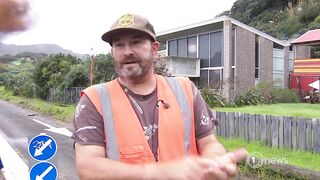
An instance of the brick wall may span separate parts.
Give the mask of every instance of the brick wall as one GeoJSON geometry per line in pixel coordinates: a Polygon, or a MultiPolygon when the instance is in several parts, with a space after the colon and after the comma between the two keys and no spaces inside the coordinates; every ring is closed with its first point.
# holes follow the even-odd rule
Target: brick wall
{"type": "Polygon", "coordinates": [[[284,87],[287,88],[289,87],[289,47],[284,47],[284,87]]]}
{"type": "Polygon", "coordinates": [[[259,39],[260,58],[260,82],[268,80],[269,81],[273,79],[273,42],[267,39],[260,36],[259,39]]]}
{"type": "Polygon", "coordinates": [[[250,87],[254,86],[255,82],[254,74],[255,64],[255,34],[240,27],[236,27],[236,87],[235,85],[236,95],[238,95],[245,91],[250,87]]]}

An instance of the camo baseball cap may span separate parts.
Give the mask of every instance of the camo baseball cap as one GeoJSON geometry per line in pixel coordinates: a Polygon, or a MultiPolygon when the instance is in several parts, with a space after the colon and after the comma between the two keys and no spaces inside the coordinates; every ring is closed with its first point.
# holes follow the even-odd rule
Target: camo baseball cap
{"type": "Polygon", "coordinates": [[[131,14],[126,14],[117,19],[117,21],[111,26],[110,30],[105,33],[101,37],[103,41],[108,42],[111,46],[112,44],[112,40],[116,34],[126,31],[134,31],[143,33],[146,35],[154,42],[156,41],[155,37],[155,33],[154,29],[152,25],[147,18],[143,17],[139,15],[131,14]]]}

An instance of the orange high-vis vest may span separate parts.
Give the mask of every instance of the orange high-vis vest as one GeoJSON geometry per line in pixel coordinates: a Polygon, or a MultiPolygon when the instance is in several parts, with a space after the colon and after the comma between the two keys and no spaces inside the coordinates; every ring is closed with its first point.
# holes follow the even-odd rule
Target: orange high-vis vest
{"type": "MultiPolygon", "coordinates": [[[[111,159],[129,163],[147,163],[156,161],[149,145],[145,137],[140,123],[131,104],[122,88],[117,80],[114,80],[109,82],[89,87],[82,92],[87,95],[103,118],[106,148],[106,156],[111,159]]],[[[190,80],[187,78],[165,78],[156,74],[157,84],[157,98],[169,104],[169,108],[160,105],[158,111],[158,161],[162,162],[182,158],[188,155],[197,155],[198,151],[196,145],[194,121],[194,116],[193,101],[194,97],[190,80]]]]}

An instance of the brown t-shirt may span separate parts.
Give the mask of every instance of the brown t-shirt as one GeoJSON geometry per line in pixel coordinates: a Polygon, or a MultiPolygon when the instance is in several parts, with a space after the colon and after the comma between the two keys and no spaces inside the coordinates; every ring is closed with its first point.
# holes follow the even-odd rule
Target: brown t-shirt
{"type": "MultiPolygon", "coordinates": [[[[84,95],[80,100],[77,106],[73,122],[74,128],[73,137],[76,142],[81,144],[88,145],[96,145],[105,147],[105,140],[103,123],[103,119],[88,97],[84,95]]],[[[139,120],[144,133],[144,135],[150,146],[155,157],[157,157],[158,139],[158,123],[157,94],[156,89],[148,95],[141,95],[135,94],[125,87],[121,85],[121,86],[128,98],[139,120]]],[[[197,88],[193,84],[194,102],[195,130],[196,139],[200,139],[209,135],[213,133],[213,130],[217,124],[215,116],[210,109],[203,99],[197,88]]]]}

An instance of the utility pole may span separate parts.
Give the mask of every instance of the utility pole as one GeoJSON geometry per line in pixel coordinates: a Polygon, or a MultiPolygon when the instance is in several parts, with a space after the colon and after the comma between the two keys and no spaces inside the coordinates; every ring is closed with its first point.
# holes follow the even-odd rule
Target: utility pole
{"type": "Polygon", "coordinates": [[[95,61],[95,57],[93,52],[93,48],[91,48],[90,63],[90,75],[89,73],[90,81],[90,86],[92,86],[94,78],[94,69],[93,71],[95,61]]]}

